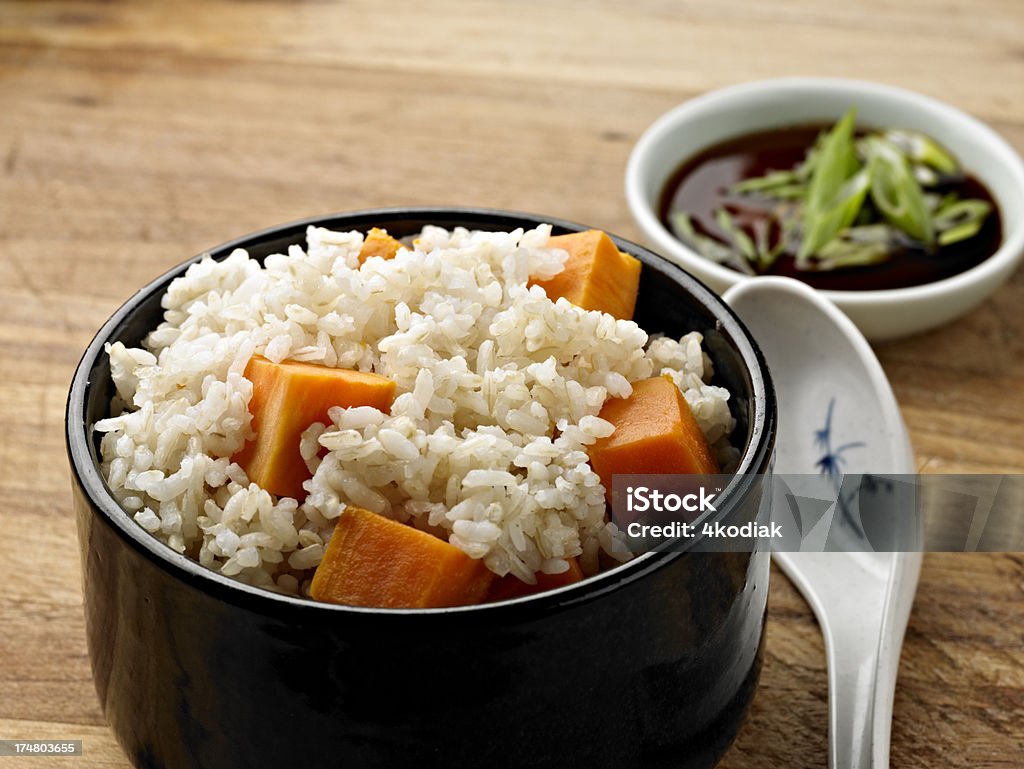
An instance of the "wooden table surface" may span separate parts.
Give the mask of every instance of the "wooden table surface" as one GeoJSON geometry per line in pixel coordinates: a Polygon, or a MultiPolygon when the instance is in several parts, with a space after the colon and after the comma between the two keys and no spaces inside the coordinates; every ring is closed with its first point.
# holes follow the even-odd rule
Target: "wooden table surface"
{"type": "MultiPolygon", "coordinates": [[[[1024,5],[1017,0],[869,2],[613,0],[258,2],[1,2],[0,11],[0,560],[7,568],[0,600],[0,738],[84,738],[85,757],[45,760],[53,767],[127,767],[94,696],[85,646],[77,549],[62,435],[62,412],[71,371],[96,328],[135,288],[193,253],[254,229],[313,214],[385,205],[470,204],[550,213],[638,238],[624,202],[623,174],[631,144],[661,112],[709,88],[765,77],[806,73],[860,77],[916,89],[973,112],[1024,152],[1024,5]]],[[[904,650],[893,726],[893,767],[1024,767],[1024,557],[1020,554],[928,555],[904,650]]],[[[1020,271],[994,298],[953,327],[877,348],[903,409],[924,472],[1024,472],[1024,274],[1020,271]]],[[[821,636],[807,606],[781,574],[773,574],[766,665],[750,718],[722,765],[731,769],[825,767],[826,758],[826,684],[821,636]]],[[[0,758],[0,766],[22,766],[20,759],[0,758]]]]}

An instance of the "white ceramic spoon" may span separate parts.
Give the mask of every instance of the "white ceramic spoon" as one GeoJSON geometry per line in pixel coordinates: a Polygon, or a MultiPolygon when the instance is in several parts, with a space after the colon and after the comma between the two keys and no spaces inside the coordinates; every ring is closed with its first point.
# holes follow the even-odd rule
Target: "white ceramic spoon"
{"type": "MultiPolygon", "coordinates": [[[[836,307],[802,283],[788,278],[767,277],[739,283],[723,296],[749,328],[766,357],[777,393],[779,420],[775,473],[796,476],[794,483],[815,484],[823,458],[846,473],[910,474],[915,471],[913,455],[897,403],[879,362],[860,332],[836,307]]],[[[824,632],[829,680],[829,765],[831,769],[884,769],[888,767],[893,699],[901,647],[922,563],[920,552],[775,552],[772,556],[809,602],[824,632]]],[[[827,532],[812,531],[804,537],[805,547],[823,542],[827,532]]],[[[919,517],[914,514],[910,519],[920,538],[919,517]]],[[[815,496],[813,490],[793,490],[803,496],[815,496]]],[[[847,538],[864,535],[847,527],[847,538]]],[[[897,501],[912,506],[915,499],[897,501]]],[[[866,512],[862,494],[861,515],[866,512]]]]}

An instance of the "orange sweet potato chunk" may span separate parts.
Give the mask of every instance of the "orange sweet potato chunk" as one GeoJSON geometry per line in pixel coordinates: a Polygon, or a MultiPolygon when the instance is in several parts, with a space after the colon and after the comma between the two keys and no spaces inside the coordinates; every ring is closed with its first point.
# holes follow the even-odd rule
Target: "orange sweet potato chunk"
{"type": "Polygon", "coordinates": [[[705,437],[682,394],[670,378],[659,376],[633,383],[633,392],[628,398],[607,400],[599,416],[616,426],[613,434],[592,444],[588,452],[592,468],[600,477],[610,500],[613,474],[718,474],[719,468],[705,437]]]}
{"type": "Polygon", "coordinates": [[[642,263],[632,256],[620,252],[610,238],[602,231],[591,230],[551,237],[546,247],[564,249],[570,253],[563,270],[549,280],[530,282],[544,288],[549,298],[553,300],[562,297],[585,310],[600,310],[621,319],[631,319],[635,308],[642,263]]]}
{"type": "Polygon", "coordinates": [[[341,515],[312,581],[310,594],[315,600],[354,606],[392,608],[434,608],[467,605],[481,602],[486,596],[494,576],[481,561],[473,559],[454,546],[432,535],[366,510],[349,506],[341,515]]]}
{"type": "Polygon", "coordinates": [[[249,406],[256,435],[233,459],[245,470],[250,480],[273,494],[301,499],[306,495],[301,484],[311,476],[299,450],[301,433],[315,422],[329,423],[328,408],[333,407],[372,406],[387,413],[394,398],[395,383],[384,376],[293,361],[274,363],[260,356],[254,356],[248,363],[243,375],[253,383],[253,393],[249,406]]]}
{"type": "Polygon", "coordinates": [[[536,594],[581,581],[584,575],[575,558],[568,558],[570,566],[567,571],[557,574],[548,574],[541,572],[536,574],[537,585],[530,585],[525,583],[517,577],[511,574],[495,579],[491,586],[487,596],[487,601],[491,602],[511,599],[536,594]]]}
{"type": "Polygon", "coordinates": [[[385,259],[390,259],[394,257],[398,250],[402,247],[402,243],[388,234],[386,230],[373,227],[367,234],[358,255],[358,261],[360,265],[372,256],[379,256],[385,259]]]}

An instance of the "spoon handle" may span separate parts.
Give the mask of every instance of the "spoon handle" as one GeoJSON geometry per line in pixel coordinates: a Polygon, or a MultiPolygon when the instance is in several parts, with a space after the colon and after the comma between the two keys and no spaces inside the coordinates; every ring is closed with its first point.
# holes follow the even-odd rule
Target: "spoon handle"
{"type": "Polygon", "coordinates": [[[888,768],[892,709],[900,649],[920,564],[920,553],[848,554],[804,552],[775,552],[773,557],[805,596],[819,621],[825,640],[829,688],[829,769],[884,769],[888,768]],[[852,600],[836,600],[844,594],[852,600]]]}
{"type": "MultiPolygon", "coordinates": [[[[825,634],[829,687],[829,769],[884,769],[888,764],[888,717],[875,719],[878,696],[886,688],[885,671],[879,667],[878,640],[882,632],[881,608],[861,606],[849,607],[850,611],[833,607],[825,617],[818,616],[825,634]],[[886,731],[884,735],[876,734],[875,724],[886,731]]],[[[891,715],[891,694],[888,708],[891,715]]]]}

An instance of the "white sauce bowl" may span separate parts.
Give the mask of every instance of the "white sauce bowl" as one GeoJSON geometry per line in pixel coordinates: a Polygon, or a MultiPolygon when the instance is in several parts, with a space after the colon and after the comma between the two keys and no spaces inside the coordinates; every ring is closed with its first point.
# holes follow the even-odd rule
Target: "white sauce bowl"
{"type": "Polygon", "coordinates": [[[890,86],[854,80],[823,78],[786,78],[748,83],[714,91],[685,102],[662,116],[641,136],[630,156],[626,176],[626,196],[633,216],[652,248],[692,273],[720,293],[740,281],[757,280],[704,258],[676,238],[659,220],[657,208],[662,190],[673,172],[686,160],[719,143],[750,133],[801,124],[836,122],[852,105],[858,108],[858,125],[912,129],[928,134],[952,152],[964,167],[987,187],[997,203],[1002,221],[1002,244],[992,256],[967,271],[939,281],[906,288],[858,291],[824,290],[820,292],[845,312],[869,340],[879,341],[911,335],[947,323],[976,307],[1009,278],[1024,254],[1024,164],[1011,146],[988,126],[960,110],[923,95],[890,86]]]}

